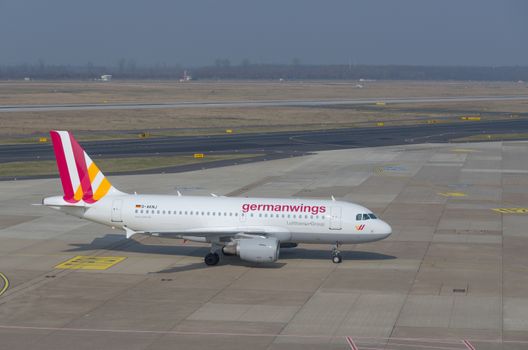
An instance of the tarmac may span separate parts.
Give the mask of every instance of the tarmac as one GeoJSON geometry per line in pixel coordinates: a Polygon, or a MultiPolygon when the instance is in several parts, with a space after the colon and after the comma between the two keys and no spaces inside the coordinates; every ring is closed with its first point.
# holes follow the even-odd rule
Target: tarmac
{"type": "Polygon", "coordinates": [[[59,179],[0,181],[0,348],[10,349],[228,349],[444,349],[528,349],[528,230],[528,141],[460,144],[423,144],[326,151],[304,156],[174,174],[155,174],[110,177],[112,184],[123,191],[145,193],[181,193],[188,195],[288,196],[324,198],[336,197],[365,205],[393,226],[393,235],[384,241],[343,247],[343,264],[332,264],[329,245],[306,245],[282,250],[278,263],[255,266],[227,256],[218,267],[206,267],[202,260],[208,249],[203,245],[153,237],[141,237],[126,241],[123,232],[63,215],[32,203],[39,203],[42,197],[60,193],[59,179]]]}

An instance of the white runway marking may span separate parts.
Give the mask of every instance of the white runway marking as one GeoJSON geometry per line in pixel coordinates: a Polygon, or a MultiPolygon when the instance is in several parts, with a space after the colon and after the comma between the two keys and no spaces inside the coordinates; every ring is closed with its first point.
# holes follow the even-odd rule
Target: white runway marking
{"type": "Polygon", "coordinates": [[[347,336],[346,339],[347,342],[350,347],[350,349],[354,350],[358,350],[358,348],[354,342],[352,338],[353,337],[347,336]]]}
{"type": "MultiPolygon", "coordinates": [[[[39,326],[22,326],[0,325],[0,329],[9,330],[22,330],[75,332],[98,333],[147,334],[156,334],[163,335],[167,334],[180,335],[217,336],[228,336],[261,337],[294,338],[319,339],[329,339],[328,335],[277,334],[267,333],[247,333],[227,332],[171,331],[142,330],[136,329],[107,329],[85,328],[37,327],[39,326]]],[[[356,341],[362,341],[366,342],[371,341],[400,341],[420,343],[428,343],[432,345],[420,345],[421,347],[433,349],[461,349],[452,347],[434,346],[442,344],[455,346],[462,343],[467,349],[476,350],[475,346],[465,339],[445,339],[425,338],[367,337],[355,336],[356,341]]],[[[471,339],[474,342],[493,344],[511,344],[528,345],[528,341],[515,340],[471,339]]],[[[357,346],[351,337],[347,335],[346,340],[349,346],[357,346]]],[[[375,349],[372,347],[361,347],[361,349],[375,349]]],[[[337,336],[330,336],[330,338],[342,338],[337,336]]],[[[394,343],[395,347],[403,344],[394,343]]],[[[411,343],[404,345],[414,347],[411,343]]],[[[383,349],[389,349],[384,347],[383,349]]]]}
{"type": "Polygon", "coordinates": [[[465,345],[468,350],[476,350],[476,349],[469,341],[464,339],[463,341],[462,341],[464,345],[465,345]]]}

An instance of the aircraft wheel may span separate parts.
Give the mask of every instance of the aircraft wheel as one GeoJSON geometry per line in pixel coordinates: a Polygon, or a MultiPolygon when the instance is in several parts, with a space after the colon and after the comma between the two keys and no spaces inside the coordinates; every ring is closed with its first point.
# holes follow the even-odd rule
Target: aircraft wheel
{"type": "Polygon", "coordinates": [[[212,266],[217,265],[220,259],[219,255],[216,253],[209,253],[205,256],[204,260],[205,264],[209,266],[212,266]]]}
{"type": "Polygon", "coordinates": [[[342,258],[340,254],[334,254],[332,257],[332,259],[333,263],[337,264],[342,262],[342,258]]]}

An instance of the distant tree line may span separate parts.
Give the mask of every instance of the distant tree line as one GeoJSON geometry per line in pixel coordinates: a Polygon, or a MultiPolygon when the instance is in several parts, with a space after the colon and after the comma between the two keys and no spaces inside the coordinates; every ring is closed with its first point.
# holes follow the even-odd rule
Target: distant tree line
{"type": "MultiPolygon", "coordinates": [[[[309,65],[301,64],[299,59],[293,60],[291,64],[254,64],[246,59],[237,65],[232,65],[228,59],[217,59],[213,65],[187,69],[194,79],[219,79],[312,80],[320,79],[341,80],[373,79],[380,80],[462,80],[485,81],[528,81],[528,66],[479,67],[461,66],[423,66],[401,65],[309,65]]],[[[0,67],[0,80],[29,78],[39,80],[86,80],[97,79],[104,74],[111,74],[116,79],[142,79],[169,80],[182,78],[184,69],[181,65],[158,64],[154,65],[139,65],[133,60],[121,59],[113,66],[100,66],[89,63],[85,65],[50,65],[40,61],[35,64],[5,65],[0,67]]]]}

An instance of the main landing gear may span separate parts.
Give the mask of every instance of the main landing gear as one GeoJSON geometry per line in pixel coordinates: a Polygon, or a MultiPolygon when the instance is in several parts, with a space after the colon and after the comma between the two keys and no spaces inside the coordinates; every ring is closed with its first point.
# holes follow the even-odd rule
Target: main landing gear
{"type": "Polygon", "coordinates": [[[337,264],[342,262],[342,258],[341,254],[339,250],[339,242],[335,242],[337,243],[332,247],[332,254],[331,252],[332,262],[336,264],[337,264]]]}
{"type": "Polygon", "coordinates": [[[213,266],[218,264],[220,260],[220,256],[219,252],[223,251],[222,250],[223,245],[219,244],[217,242],[213,243],[212,242],[211,250],[204,258],[204,260],[205,264],[209,266],[213,266]]]}
{"type": "Polygon", "coordinates": [[[220,258],[219,254],[215,252],[210,252],[212,253],[209,253],[205,256],[204,261],[206,265],[211,266],[217,265],[220,260],[220,258]]]}

